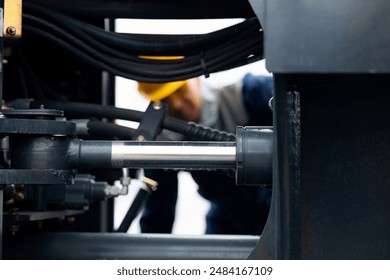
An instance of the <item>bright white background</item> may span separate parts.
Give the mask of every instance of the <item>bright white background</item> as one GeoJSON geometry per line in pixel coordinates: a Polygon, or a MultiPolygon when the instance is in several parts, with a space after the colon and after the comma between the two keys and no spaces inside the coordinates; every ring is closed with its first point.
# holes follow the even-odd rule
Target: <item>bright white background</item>
{"type": "MultiPolygon", "coordinates": [[[[209,208],[209,202],[201,197],[197,192],[197,186],[188,172],[179,172],[179,191],[178,202],[176,208],[176,217],[172,234],[199,235],[204,234],[205,228],[205,215],[209,208]]],[[[240,22],[240,19],[216,20],[170,20],[132,20],[124,19],[116,21],[116,31],[123,33],[139,33],[170,34],[197,34],[211,32],[231,25],[240,22]]],[[[117,77],[116,106],[122,108],[133,109],[144,111],[148,105],[148,101],[137,92],[135,81],[117,77]]],[[[237,81],[247,73],[270,75],[270,73],[266,70],[264,61],[259,61],[245,66],[218,73],[212,73],[209,78],[205,79],[205,82],[217,86],[237,81]]],[[[138,190],[138,186],[135,183],[130,189],[129,194],[116,199],[114,226],[118,227],[138,190]]],[[[139,216],[133,222],[128,233],[140,233],[139,216]]],[[[127,125],[136,128],[138,123],[123,121],[117,122],[122,125],[127,125]]]]}

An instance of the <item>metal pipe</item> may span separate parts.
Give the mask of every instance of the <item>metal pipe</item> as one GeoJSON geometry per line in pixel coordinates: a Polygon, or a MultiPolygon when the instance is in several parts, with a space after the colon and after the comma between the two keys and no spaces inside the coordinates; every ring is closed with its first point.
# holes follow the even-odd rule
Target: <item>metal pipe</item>
{"type": "Polygon", "coordinates": [[[197,141],[126,141],[82,140],[64,136],[50,137],[26,136],[18,139],[12,153],[12,169],[62,170],[90,168],[133,168],[204,170],[236,170],[237,185],[272,185],[272,159],[273,133],[271,127],[237,127],[235,142],[197,141]]]}
{"type": "Polygon", "coordinates": [[[126,233],[129,229],[133,221],[140,212],[147,201],[152,192],[153,191],[146,186],[139,188],[139,189],[136,196],[133,201],[124,218],[117,230],[117,232],[119,232],[126,233]]]}
{"type": "Polygon", "coordinates": [[[226,143],[204,142],[199,143],[191,142],[137,142],[133,143],[125,142],[115,142],[112,146],[112,165],[135,167],[142,167],[165,168],[169,167],[178,168],[200,168],[204,169],[213,168],[235,168],[236,148],[233,142],[226,143]]]}
{"type": "Polygon", "coordinates": [[[183,169],[234,169],[236,164],[236,146],[235,142],[212,142],[160,141],[145,142],[133,141],[85,141],[75,140],[70,147],[68,154],[69,163],[73,166],[78,167],[103,167],[122,168],[126,167],[133,168],[160,168],[183,169]]]}
{"type": "Polygon", "coordinates": [[[236,185],[245,186],[272,185],[273,141],[273,132],[271,127],[247,126],[249,127],[237,127],[235,142],[177,141],[89,141],[73,140],[67,153],[68,166],[72,168],[138,168],[204,170],[236,170],[236,185]]]}

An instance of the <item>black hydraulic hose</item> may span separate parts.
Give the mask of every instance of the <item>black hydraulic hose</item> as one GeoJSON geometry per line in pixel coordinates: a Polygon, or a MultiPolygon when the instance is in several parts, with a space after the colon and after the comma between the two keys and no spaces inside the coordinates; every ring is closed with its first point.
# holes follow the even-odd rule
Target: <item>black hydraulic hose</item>
{"type": "MultiPolygon", "coordinates": [[[[98,59],[108,66],[119,69],[119,71],[130,73],[134,72],[135,66],[138,70],[140,68],[131,62],[145,63],[149,60],[131,59],[131,55],[127,57],[132,61],[121,61],[114,58],[116,57],[110,57],[85,43],[78,38],[58,27],[50,23],[30,15],[25,14],[23,18],[43,26],[53,32],[57,33],[77,47],[84,51],[89,55],[98,59]]],[[[167,71],[169,71],[170,75],[176,75],[178,76],[184,73],[190,73],[200,68],[201,60],[197,58],[192,60],[186,59],[189,61],[182,60],[171,62],[155,64],[153,70],[145,69],[141,73],[151,75],[158,75],[167,71]],[[181,66],[182,69],[175,72],[172,71],[181,66]],[[162,68],[166,68],[168,69],[155,69],[157,67],[162,68]],[[171,70],[166,66],[173,66],[171,70]]],[[[226,64],[229,58],[236,58],[235,53],[245,52],[245,45],[243,45],[240,39],[242,36],[244,40],[245,38],[243,33],[235,39],[240,40],[234,43],[230,41],[229,45],[221,46],[217,49],[223,53],[220,56],[212,54],[205,54],[204,58],[208,65],[207,66],[208,69],[213,69],[214,64],[223,62],[226,64]],[[236,52],[230,54],[233,50],[236,52]]],[[[245,32],[249,35],[252,34],[252,33],[245,32]]],[[[121,57],[126,57],[123,53],[121,57]]],[[[102,47],[106,49],[108,47],[102,47]]],[[[39,32],[42,33],[41,29],[39,32]]]]}
{"type": "Polygon", "coordinates": [[[132,58],[129,52],[122,52],[115,49],[107,46],[98,41],[91,37],[87,34],[82,32],[79,30],[74,30],[76,34],[72,34],[60,27],[54,24],[43,19],[29,14],[23,13],[24,26],[29,25],[29,23],[37,24],[50,30],[65,38],[74,43],[76,40],[76,43],[86,45],[82,47],[91,49],[95,48],[100,51],[110,55],[115,58],[126,59],[130,59],[132,58]]]}
{"type": "Polygon", "coordinates": [[[40,108],[41,104],[46,108],[50,108],[64,111],[65,115],[71,117],[91,118],[95,117],[99,118],[118,119],[135,121],[139,122],[142,118],[143,112],[134,110],[118,108],[113,106],[88,103],[76,102],[67,102],[44,100],[33,100],[30,104],[30,109],[40,108]]]}
{"type": "MultiPolygon", "coordinates": [[[[153,82],[156,80],[146,78],[143,76],[136,73],[132,74],[125,72],[119,70],[113,67],[111,67],[95,59],[89,55],[72,46],[72,45],[42,30],[37,29],[29,26],[24,26],[24,30],[31,32],[48,39],[56,43],[62,47],[69,51],[75,55],[101,70],[105,70],[115,75],[135,80],[139,80],[147,82],[153,82]]],[[[166,80],[170,82],[170,79],[166,80]]]]}
{"type": "MultiPolygon", "coordinates": [[[[210,48],[212,46],[216,46],[232,38],[234,38],[249,28],[256,25],[253,20],[248,20],[233,26],[210,33],[200,35],[184,36],[182,40],[181,38],[174,40],[170,39],[150,40],[146,37],[142,41],[138,38],[137,40],[133,39],[129,40],[129,36],[130,35],[106,32],[102,32],[103,30],[94,26],[84,26],[85,31],[97,39],[109,43],[112,47],[121,48],[129,48],[136,51],[151,55],[159,55],[168,54],[175,50],[176,54],[186,55],[193,54],[195,52],[203,51],[210,48]]],[[[261,25],[257,25],[257,29],[259,29],[261,25]]]]}
{"type": "Polygon", "coordinates": [[[113,47],[120,48],[124,48],[128,51],[138,52],[150,55],[168,55],[174,50],[178,54],[186,55],[204,50],[210,48],[210,45],[217,45],[225,41],[229,38],[234,38],[252,26],[256,26],[258,30],[262,28],[256,17],[250,18],[231,26],[212,32],[200,35],[184,36],[161,36],[157,39],[152,36],[144,35],[144,38],[138,35],[114,33],[115,32],[108,32],[103,29],[93,25],[56,12],[27,2],[23,7],[52,19],[75,32],[80,33],[81,30],[113,47]]]}
{"type": "Polygon", "coordinates": [[[114,137],[118,139],[119,140],[128,140],[132,139],[132,136],[135,130],[134,129],[122,126],[112,123],[108,122],[96,121],[89,121],[87,123],[88,135],[92,136],[96,136],[103,137],[108,139],[112,139],[114,137]]]}
{"type": "Polygon", "coordinates": [[[191,139],[203,140],[208,141],[235,141],[236,137],[235,138],[235,134],[222,131],[214,129],[192,122],[188,122],[182,134],[186,136],[191,139]]]}
{"type": "Polygon", "coordinates": [[[130,207],[126,213],[126,214],[119,227],[118,226],[117,232],[121,232],[124,233],[128,231],[132,222],[141,210],[144,205],[151,194],[151,190],[142,188],[140,188],[130,207]]]}
{"type": "Polygon", "coordinates": [[[49,29],[47,32],[41,29],[30,25],[25,23],[24,27],[33,32],[37,32],[43,35],[43,31],[47,34],[46,37],[59,44],[63,47],[65,42],[71,42],[73,48],[83,51],[86,54],[94,58],[108,66],[112,68],[116,68],[120,71],[131,73],[136,73],[135,69],[137,65],[132,65],[130,59],[133,57],[129,55],[125,58],[129,60],[119,60],[115,57],[111,57],[100,51],[94,47],[92,47],[81,40],[80,39],[50,23],[41,20],[32,16],[31,16],[25,14],[23,18],[43,26],[49,29]],[[56,35],[52,34],[52,32],[59,35],[64,38],[64,41],[56,35]],[[55,41],[54,38],[58,38],[55,41]],[[64,43],[60,43],[60,39],[62,42],[64,43]]]}
{"type": "Polygon", "coordinates": [[[18,58],[20,65],[24,70],[26,81],[29,85],[28,87],[28,91],[32,91],[36,94],[35,97],[40,99],[45,98],[44,94],[39,82],[36,78],[35,72],[31,69],[30,64],[26,61],[24,56],[19,48],[15,48],[15,54],[18,58]]]}
{"type": "Polygon", "coordinates": [[[24,98],[28,98],[28,87],[26,75],[23,69],[20,64],[16,62],[12,64],[14,65],[18,77],[19,85],[20,83],[21,96],[24,98]]]}
{"type": "MultiPolygon", "coordinates": [[[[24,30],[46,38],[97,68],[125,78],[146,82],[166,82],[191,78],[229,69],[243,65],[250,61],[255,61],[263,58],[262,49],[262,30],[257,18],[248,19],[241,23],[208,34],[189,36],[178,36],[178,39],[167,39],[167,50],[172,55],[177,55],[182,50],[184,45],[193,53],[199,54],[186,56],[182,59],[173,61],[155,61],[138,58],[138,51],[142,54],[148,54],[149,49],[159,49],[165,40],[156,39],[156,36],[139,35],[135,36],[108,32],[103,29],[61,14],[52,13],[47,9],[27,3],[27,9],[60,24],[61,28],[45,20],[29,15],[23,16],[29,21],[44,27],[46,31],[29,25],[24,25],[24,30]],[[139,47],[135,47],[136,53],[130,49],[126,49],[127,53],[120,51],[124,46],[116,46],[120,49],[112,49],[110,44],[115,38],[121,38],[121,40],[129,41],[139,47]],[[198,46],[206,46],[210,49],[198,48],[198,46]],[[252,36],[259,31],[258,36],[252,36]],[[101,44],[97,40],[102,40],[101,44]]],[[[169,38],[175,38],[171,34],[169,38]]]]}
{"type": "MultiPolygon", "coordinates": [[[[45,27],[49,32],[25,25],[25,29],[52,41],[100,69],[106,70],[114,74],[132,79],[147,81],[168,81],[176,79],[184,79],[231,68],[236,64],[242,64],[241,60],[251,55],[253,51],[247,51],[246,45],[255,44],[262,44],[261,35],[255,37],[251,36],[258,29],[252,26],[237,36],[233,41],[227,42],[221,45],[215,50],[210,50],[206,53],[197,56],[189,57],[176,61],[161,61],[153,63],[149,60],[141,59],[137,57],[128,56],[125,60],[119,60],[115,58],[115,54],[125,58],[125,55],[115,51],[113,57],[101,52],[94,47],[84,42],[85,38],[90,38],[90,44],[97,42],[88,36],[84,36],[83,40],[71,34],[59,27],[37,17],[25,14],[24,18],[31,22],[45,27]],[[67,40],[65,41],[50,32],[56,33],[67,40]]],[[[101,49],[107,50],[106,46],[99,44],[101,49]]]]}
{"type": "MultiPolygon", "coordinates": [[[[234,63],[228,67],[215,67],[209,68],[201,57],[197,59],[199,64],[193,71],[183,67],[177,71],[160,71],[163,69],[157,69],[157,71],[150,70],[150,68],[142,69],[137,65],[127,68],[129,71],[124,71],[115,67],[112,67],[100,61],[95,59],[67,42],[42,30],[25,25],[24,30],[29,31],[52,41],[69,51],[75,55],[101,70],[105,70],[115,75],[120,76],[134,80],[146,82],[169,82],[177,80],[183,80],[203,75],[207,75],[213,72],[229,69],[235,67],[234,63]]],[[[247,56],[249,56],[253,53],[248,53],[247,56]]],[[[206,61],[210,64],[209,60],[204,60],[206,61]]]]}
{"type": "MultiPolygon", "coordinates": [[[[67,117],[72,117],[91,118],[95,117],[98,118],[119,119],[140,122],[143,116],[144,112],[134,110],[119,108],[112,106],[87,103],[68,102],[41,100],[33,100],[29,102],[29,105],[22,101],[18,102],[17,100],[12,102],[11,106],[22,109],[27,109],[26,106],[31,109],[38,108],[42,105],[46,108],[55,109],[63,111],[67,117]]],[[[234,141],[235,137],[234,134],[214,129],[192,122],[185,122],[185,121],[170,117],[166,117],[163,122],[163,127],[169,130],[180,133],[187,137],[195,140],[214,141],[234,141]]]]}
{"type": "MultiPolygon", "coordinates": [[[[126,60],[119,60],[115,57],[111,57],[106,54],[87,44],[78,38],[58,27],[48,22],[42,20],[33,16],[24,14],[24,19],[33,23],[41,25],[48,29],[48,31],[26,24],[24,26],[27,31],[31,31],[39,34],[67,49],[72,48],[73,52],[76,50],[84,52],[87,55],[91,57],[90,62],[93,58],[98,60],[94,62],[100,62],[107,66],[122,72],[122,73],[135,74],[139,72],[140,67],[139,63],[148,61],[127,55],[126,60]],[[63,40],[56,35],[52,34],[52,32],[59,35],[65,39],[63,40]],[[71,41],[72,45],[66,43],[71,41]],[[139,70],[137,72],[133,69],[139,70]],[[137,63],[139,64],[134,64],[133,62],[137,63]]],[[[158,75],[162,70],[154,68],[158,67],[160,68],[168,66],[164,64],[158,64],[151,68],[144,68],[142,71],[143,74],[152,75],[158,75]]],[[[169,65],[174,66],[173,71],[178,65],[171,64],[169,65]]],[[[121,54],[115,53],[113,54],[117,56],[121,54]]],[[[126,57],[123,53],[120,57],[126,57]]],[[[188,69],[188,71],[192,71],[192,69],[188,69]]],[[[166,71],[170,69],[163,69],[166,71]]],[[[176,75],[173,73],[169,75],[176,75]]]]}

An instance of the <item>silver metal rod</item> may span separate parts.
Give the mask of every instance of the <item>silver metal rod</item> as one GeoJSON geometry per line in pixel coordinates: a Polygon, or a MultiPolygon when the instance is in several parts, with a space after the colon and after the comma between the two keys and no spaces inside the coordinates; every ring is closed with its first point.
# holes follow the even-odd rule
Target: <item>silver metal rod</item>
{"type": "Polygon", "coordinates": [[[112,144],[111,156],[112,167],[132,167],[155,168],[193,169],[226,169],[235,168],[236,152],[236,147],[234,142],[175,142],[139,142],[135,141],[119,142],[117,141],[112,144]]]}

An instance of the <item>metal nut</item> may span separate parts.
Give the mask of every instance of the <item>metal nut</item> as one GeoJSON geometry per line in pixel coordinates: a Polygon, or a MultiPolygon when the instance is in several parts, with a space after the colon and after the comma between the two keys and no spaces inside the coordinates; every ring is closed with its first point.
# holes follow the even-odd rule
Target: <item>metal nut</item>
{"type": "Polygon", "coordinates": [[[11,36],[15,36],[17,32],[16,28],[13,26],[9,26],[8,28],[7,26],[6,33],[11,36]]]}

